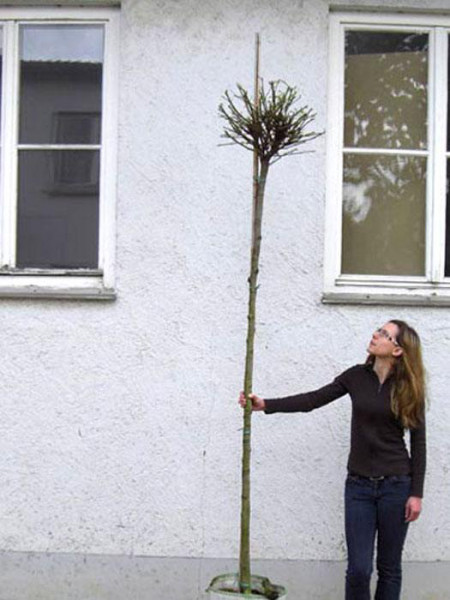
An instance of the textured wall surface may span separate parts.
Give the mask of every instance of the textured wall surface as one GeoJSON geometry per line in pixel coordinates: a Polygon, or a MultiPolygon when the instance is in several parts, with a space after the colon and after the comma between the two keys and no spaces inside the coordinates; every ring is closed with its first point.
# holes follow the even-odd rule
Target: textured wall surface
{"type": "MultiPolygon", "coordinates": [[[[237,554],[239,499],[241,415],[235,400],[242,385],[245,338],[251,192],[251,155],[238,148],[218,147],[221,128],[216,109],[223,91],[238,82],[252,86],[254,32],[262,34],[262,73],[266,80],[281,78],[300,87],[304,101],[317,110],[317,129],[326,128],[328,4],[325,0],[201,0],[126,0],[122,1],[117,246],[117,301],[113,303],[12,300],[0,301],[2,401],[0,428],[0,546],[2,550],[196,557],[229,557],[237,554]]],[[[447,400],[450,317],[449,309],[322,305],[326,140],[323,136],[311,146],[316,152],[289,158],[273,167],[268,184],[259,290],[255,390],[270,397],[321,386],[350,364],[365,361],[365,348],[372,330],[392,316],[409,320],[419,328],[424,344],[432,409],[429,414],[429,464],[424,515],[411,529],[406,558],[418,561],[450,560],[448,499],[450,440],[450,405],[447,400]]],[[[350,406],[347,398],[310,415],[254,417],[253,484],[253,555],[258,558],[340,560],[344,557],[342,493],[348,447],[350,406]]],[[[421,7],[448,8],[448,1],[420,1],[421,7]]],[[[420,6],[414,0],[401,5],[420,6]]]]}

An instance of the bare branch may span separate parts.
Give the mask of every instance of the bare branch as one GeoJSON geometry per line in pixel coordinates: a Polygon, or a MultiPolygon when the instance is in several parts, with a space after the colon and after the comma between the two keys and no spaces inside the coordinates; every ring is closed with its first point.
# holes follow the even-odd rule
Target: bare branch
{"type": "Polygon", "coordinates": [[[224,92],[224,102],[219,105],[219,116],[225,120],[224,132],[222,136],[249,150],[257,152],[259,160],[272,164],[285,156],[299,153],[295,149],[299,146],[320,136],[324,132],[307,131],[307,127],[314,121],[316,114],[307,106],[297,106],[300,96],[296,88],[289,85],[282,80],[268,82],[270,86],[266,90],[262,81],[258,102],[254,104],[248,92],[242,85],[238,84],[236,93],[224,92]]]}

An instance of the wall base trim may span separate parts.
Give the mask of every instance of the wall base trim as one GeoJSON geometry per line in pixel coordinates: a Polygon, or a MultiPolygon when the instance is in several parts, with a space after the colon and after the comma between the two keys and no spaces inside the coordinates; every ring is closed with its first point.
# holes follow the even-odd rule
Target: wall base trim
{"type": "MultiPolygon", "coordinates": [[[[19,552],[1,552],[0,557],[0,600],[103,600],[154,600],[158,598],[167,598],[171,600],[202,600],[206,598],[205,591],[211,579],[218,574],[236,571],[238,561],[231,559],[207,558],[176,558],[80,554],[19,552]]],[[[338,600],[344,597],[344,585],[345,563],[336,561],[269,560],[254,560],[253,573],[267,576],[275,583],[284,585],[288,591],[288,600],[338,600]]],[[[403,597],[409,600],[450,600],[450,562],[407,562],[404,566],[403,597]]]]}

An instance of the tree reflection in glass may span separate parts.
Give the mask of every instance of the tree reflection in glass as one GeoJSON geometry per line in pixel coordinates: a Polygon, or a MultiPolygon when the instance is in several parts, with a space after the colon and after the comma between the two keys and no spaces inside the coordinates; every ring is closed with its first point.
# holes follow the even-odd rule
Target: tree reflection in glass
{"type": "Polygon", "coordinates": [[[425,203],[426,181],[426,159],[418,157],[359,155],[345,156],[344,170],[343,230],[342,270],[345,274],[406,275],[417,276],[424,275],[425,267],[425,203]]]}
{"type": "Polygon", "coordinates": [[[344,146],[342,256],[342,274],[423,276],[425,272],[425,214],[427,157],[422,155],[427,147],[428,34],[407,32],[347,31],[346,37],[344,146]]]}
{"type": "Polygon", "coordinates": [[[427,145],[427,84],[428,62],[428,34],[396,32],[347,31],[345,39],[345,108],[344,143],[345,147],[405,149],[425,149],[427,145]]]}

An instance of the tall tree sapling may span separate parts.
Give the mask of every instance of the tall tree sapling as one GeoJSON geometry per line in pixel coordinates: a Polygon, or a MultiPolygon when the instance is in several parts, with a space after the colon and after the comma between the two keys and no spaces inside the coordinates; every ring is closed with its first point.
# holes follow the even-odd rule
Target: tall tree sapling
{"type": "Polygon", "coordinates": [[[227,140],[225,144],[237,144],[254,153],[254,175],[252,232],[250,274],[248,280],[249,286],[244,391],[247,400],[244,412],[242,464],[241,520],[240,525],[239,590],[241,594],[251,595],[250,540],[250,473],[251,433],[251,402],[248,397],[252,390],[257,284],[261,243],[262,220],[266,181],[271,166],[283,157],[304,153],[298,148],[322,134],[307,129],[317,115],[307,106],[298,106],[300,96],[296,88],[280,80],[270,82],[266,88],[257,75],[254,100],[244,86],[237,84],[237,92],[226,91],[222,102],[219,107],[219,115],[225,122],[222,136],[227,140]]]}

